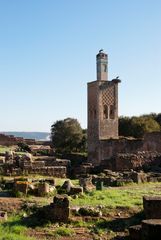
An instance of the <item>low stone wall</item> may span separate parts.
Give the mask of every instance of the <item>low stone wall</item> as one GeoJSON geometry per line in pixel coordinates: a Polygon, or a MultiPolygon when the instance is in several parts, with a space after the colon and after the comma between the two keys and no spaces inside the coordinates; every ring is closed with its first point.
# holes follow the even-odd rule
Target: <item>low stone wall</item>
{"type": "Polygon", "coordinates": [[[66,176],[66,167],[56,166],[52,166],[54,167],[46,167],[32,168],[28,170],[25,171],[28,171],[29,174],[38,174],[47,176],[51,176],[61,178],[65,178],[66,176]]]}
{"type": "Polygon", "coordinates": [[[11,135],[9,136],[2,134],[0,134],[0,145],[5,146],[9,146],[17,144],[19,141],[20,143],[20,138],[15,138],[15,137],[11,135]]]}
{"type": "Polygon", "coordinates": [[[86,164],[82,164],[73,168],[73,173],[72,171],[73,175],[73,176],[77,177],[77,176],[90,174],[92,171],[94,167],[91,163],[84,163],[86,164]]]}
{"type": "Polygon", "coordinates": [[[150,167],[155,166],[161,166],[161,153],[154,152],[142,151],[143,152],[138,152],[134,154],[135,153],[129,154],[131,153],[125,154],[120,154],[122,153],[117,154],[115,158],[114,157],[115,164],[114,162],[115,168],[118,171],[133,169],[137,169],[138,170],[143,169],[143,168],[148,170],[150,167]]]}
{"type": "Polygon", "coordinates": [[[16,137],[12,135],[7,135],[0,133],[0,145],[5,146],[9,146],[16,145],[18,143],[23,142],[27,144],[28,145],[37,145],[50,146],[52,145],[50,141],[37,141],[34,139],[27,139],[20,137],[16,137]]]}

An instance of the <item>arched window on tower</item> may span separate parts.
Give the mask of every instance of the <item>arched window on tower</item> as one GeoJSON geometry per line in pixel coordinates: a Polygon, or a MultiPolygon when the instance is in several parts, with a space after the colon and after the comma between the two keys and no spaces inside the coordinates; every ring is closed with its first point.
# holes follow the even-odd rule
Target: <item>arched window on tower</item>
{"type": "Polygon", "coordinates": [[[108,119],[108,107],[109,106],[105,105],[103,107],[103,117],[104,119],[108,119]]]}
{"type": "Polygon", "coordinates": [[[105,63],[103,66],[103,71],[106,72],[107,72],[107,65],[105,63]]]}
{"type": "Polygon", "coordinates": [[[110,119],[114,119],[115,117],[115,110],[113,105],[110,105],[110,112],[109,116],[110,114],[110,119]]]}
{"type": "Polygon", "coordinates": [[[94,111],[94,119],[96,119],[97,115],[97,113],[95,109],[94,111]]]}

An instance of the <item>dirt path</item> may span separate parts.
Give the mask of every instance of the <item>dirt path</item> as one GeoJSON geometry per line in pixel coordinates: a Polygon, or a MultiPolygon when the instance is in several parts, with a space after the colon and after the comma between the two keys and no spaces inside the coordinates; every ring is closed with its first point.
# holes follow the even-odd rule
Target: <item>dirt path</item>
{"type": "Polygon", "coordinates": [[[0,211],[6,211],[7,213],[11,213],[16,212],[20,210],[24,202],[23,200],[18,198],[4,197],[0,197],[0,211]]]}

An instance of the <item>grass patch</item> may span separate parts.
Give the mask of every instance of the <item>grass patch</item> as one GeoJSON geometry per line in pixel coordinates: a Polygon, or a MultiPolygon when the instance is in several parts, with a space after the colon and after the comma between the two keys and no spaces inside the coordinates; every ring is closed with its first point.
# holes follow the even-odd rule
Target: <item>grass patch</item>
{"type": "Polygon", "coordinates": [[[65,179],[59,178],[54,178],[56,183],[56,185],[61,185],[59,186],[63,185],[63,184],[66,180],[70,180],[74,186],[75,185],[79,185],[79,180],[77,179],[71,180],[72,179],[63,178],[65,179]]]}
{"type": "Polygon", "coordinates": [[[143,196],[148,195],[156,195],[161,196],[161,183],[149,183],[145,184],[141,184],[137,185],[135,184],[120,188],[108,188],[101,191],[97,191],[95,190],[91,192],[85,194],[76,199],[72,199],[71,205],[75,206],[90,206],[95,207],[99,205],[106,207],[109,209],[113,209],[118,207],[131,208],[139,207],[142,208],[142,200],[143,196]]]}
{"type": "Polygon", "coordinates": [[[69,236],[69,237],[74,235],[75,233],[73,229],[64,227],[60,227],[54,231],[54,235],[58,236],[56,235],[63,236],[69,236]]]}
{"type": "Polygon", "coordinates": [[[10,151],[11,149],[11,148],[3,146],[0,146],[0,153],[5,153],[6,151],[10,151]]]}
{"type": "Polygon", "coordinates": [[[35,240],[35,238],[27,237],[26,235],[27,229],[28,228],[22,225],[20,216],[13,216],[9,218],[8,221],[4,222],[3,221],[0,225],[0,240],[35,240]]]}

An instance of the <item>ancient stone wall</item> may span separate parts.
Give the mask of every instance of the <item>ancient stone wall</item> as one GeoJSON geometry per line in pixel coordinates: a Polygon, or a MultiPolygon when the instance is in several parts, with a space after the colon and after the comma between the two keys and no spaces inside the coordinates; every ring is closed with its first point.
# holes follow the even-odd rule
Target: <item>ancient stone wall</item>
{"type": "Polygon", "coordinates": [[[15,137],[11,135],[9,136],[2,134],[0,134],[0,145],[5,146],[10,146],[15,144],[19,142],[21,140],[19,138],[15,138],[15,137]]]}
{"type": "Polygon", "coordinates": [[[149,133],[145,135],[143,139],[122,138],[116,139],[112,139],[99,141],[99,143],[94,147],[96,154],[94,154],[94,151],[92,156],[94,160],[92,162],[98,163],[102,165],[106,166],[110,169],[115,170],[120,170],[135,169],[140,168],[143,166],[153,165],[154,164],[159,165],[160,163],[161,149],[161,132],[156,132],[152,133],[149,133]]]}
{"type": "Polygon", "coordinates": [[[12,135],[10,135],[0,134],[0,145],[5,146],[9,146],[16,145],[18,143],[23,142],[29,145],[37,144],[35,143],[37,142],[33,139],[25,139],[21,137],[15,137],[12,135]]]}
{"type": "MultiPolygon", "coordinates": [[[[49,167],[36,167],[38,168],[34,167],[36,168],[32,167],[31,169],[26,169],[26,171],[30,174],[38,174],[48,176],[52,176],[60,178],[65,178],[66,176],[66,167],[60,166],[53,166],[49,167]]],[[[25,172],[25,169],[24,170],[25,172]]]]}
{"type": "Polygon", "coordinates": [[[161,132],[152,132],[154,133],[149,133],[145,134],[143,142],[143,147],[144,151],[155,151],[161,153],[161,132]]]}
{"type": "Polygon", "coordinates": [[[151,168],[149,167],[157,166],[161,167],[161,153],[153,152],[148,152],[142,151],[144,152],[139,152],[135,154],[117,154],[115,158],[114,157],[115,165],[115,170],[119,171],[133,169],[140,170],[142,169],[147,170],[151,168]]]}

